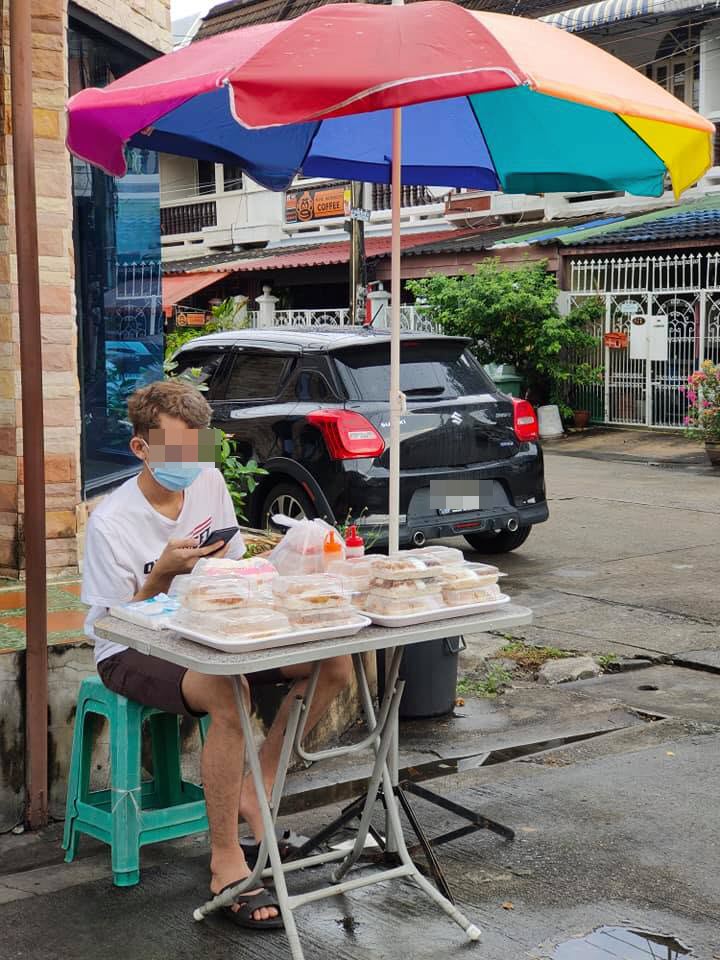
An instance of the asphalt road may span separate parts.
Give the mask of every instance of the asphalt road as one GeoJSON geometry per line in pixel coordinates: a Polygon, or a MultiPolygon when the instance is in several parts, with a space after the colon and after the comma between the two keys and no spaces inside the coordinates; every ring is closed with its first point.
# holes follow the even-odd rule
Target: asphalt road
{"type": "MultiPolygon", "coordinates": [[[[525,683],[496,701],[481,701],[427,732],[422,749],[436,753],[469,736],[478,750],[507,743],[546,741],[552,748],[431,782],[434,789],[516,829],[512,844],[488,833],[469,835],[440,849],[440,859],[461,906],[483,929],[483,940],[474,947],[408,883],[388,884],[306,907],[297,917],[308,960],[437,960],[532,960],[555,957],[557,945],[569,941],[561,955],[572,960],[626,960],[626,952],[589,954],[576,939],[605,924],[672,936],[689,945],[696,960],[720,959],[720,872],[718,868],[720,745],[720,678],[711,665],[719,663],[720,479],[699,465],[661,466],[563,455],[549,450],[546,463],[552,516],[517,553],[501,559],[507,592],[535,609],[536,622],[521,633],[533,641],[591,653],[649,657],[663,663],[640,670],[552,688],[525,683]],[[558,746],[559,739],[588,729],[593,738],[558,746]],[[687,669],[686,663],[708,664],[710,669],[687,669]]],[[[125,891],[111,886],[107,849],[85,844],[86,856],[69,867],[59,862],[56,825],[44,837],[0,838],[0,957],[4,960],[95,960],[99,953],[127,960],[287,958],[284,934],[246,934],[217,919],[193,924],[191,909],[205,898],[208,853],[204,838],[157,845],[144,852],[141,884],[125,891]]],[[[431,835],[459,826],[450,815],[417,801],[417,812],[431,835]]],[[[288,818],[284,824],[304,833],[324,824],[337,810],[325,807],[288,818]]],[[[313,886],[318,876],[313,870],[293,879],[294,888],[313,886]]],[[[673,956],[649,945],[642,958],[673,956]]]]}
{"type": "Polygon", "coordinates": [[[515,633],[535,642],[594,653],[661,657],[681,652],[720,648],[720,591],[716,588],[720,577],[720,477],[709,470],[581,458],[554,453],[551,448],[546,454],[546,475],[551,514],[549,522],[537,526],[520,550],[497,559],[508,576],[502,587],[515,598],[533,608],[536,623],[515,633]]]}

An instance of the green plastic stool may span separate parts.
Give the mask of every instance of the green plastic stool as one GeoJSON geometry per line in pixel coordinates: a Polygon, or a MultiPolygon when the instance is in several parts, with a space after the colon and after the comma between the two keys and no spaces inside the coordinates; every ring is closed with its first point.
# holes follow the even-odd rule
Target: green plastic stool
{"type": "MultiPolygon", "coordinates": [[[[140,849],[142,845],[186,836],[209,830],[202,787],[182,779],[180,764],[179,717],[140,704],[108,690],[96,675],[84,679],[80,688],[74,729],[63,842],[67,863],[76,856],[80,834],[91,836],[111,845],[113,879],[116,886],[131,886],[139,883],[140,849]],[[109,721],[111,781],[110,789],[94,791],[89,790],[92,747],[87,721],[91,714],[103,716],[109,721]],[[141,748],[143,720],[150,718],[154,779],[141,782],[141,748]]],[[[203,740],[209,723],[209,717],[200,720],[201,736],[203,740]]]]}

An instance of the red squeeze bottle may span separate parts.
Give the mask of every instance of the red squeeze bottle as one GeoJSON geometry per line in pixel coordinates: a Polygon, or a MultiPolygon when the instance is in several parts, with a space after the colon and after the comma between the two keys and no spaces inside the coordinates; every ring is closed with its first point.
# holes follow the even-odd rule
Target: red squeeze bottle
{"type": "Polygon", "coordinates": [[[349,559],[363,557],[365,548],[363,538],[357,532],[356,525],[351,525],[346,536],[345,542],[346,548],[346,557],[349,559]]]}

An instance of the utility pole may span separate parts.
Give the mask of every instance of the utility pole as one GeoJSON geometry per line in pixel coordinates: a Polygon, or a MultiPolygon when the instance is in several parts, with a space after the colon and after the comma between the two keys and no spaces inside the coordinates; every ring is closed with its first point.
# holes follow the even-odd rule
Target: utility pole
{"type": "Polygon", "coordinates": [[[31,0],[10,0],[11,107],[20,344],[24,478],[24,545],[26,576],[26,634],[25,771],[26,797],[25,821],[32,830],[48,824],[48,678],[44,444],[40,298],[32,94],[32,37],[31,0]]]}
{"type": "Polygon", "coordinates": [[[364,222],[360,219],[353,216],[353,211],[357,211],[363,208],[364,194],[364,185],[354,180],[351,184],[350,256],[349,299],[351,325],[360,324],[364,321],[359,309],[359,289],[366,287],[366,270],[364,236],[364,222]]]}

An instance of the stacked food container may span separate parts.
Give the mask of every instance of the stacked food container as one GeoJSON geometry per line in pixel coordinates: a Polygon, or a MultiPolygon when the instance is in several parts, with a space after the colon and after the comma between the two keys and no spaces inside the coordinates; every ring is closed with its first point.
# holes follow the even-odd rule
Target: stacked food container
{"type": "Polygon", "coordinates": [[[501,573],[496,567],[482,564],[467,564],[460,550],[439,546],[407,551],[401,551],[388,557],[376,557],[372,569],[372,574],[362,610],[377,624],[389,626],[403,626],[493,609],[510,600],[501,593],[498,583],[501,573]]]}
{"type": "Polygon", "coordinates": [[[143,626],[174,629],[189,638],[225,650],[252,650],[315,639],[351,636],[372,622],[382,626],[400,627],[492,610],[510,600],[499,591],[500,572],[494,566],[467,563],[460,549],[432,545],[422,549],[402,551],[390,556],[374,555],[333,560],[326,573],[291,576],[280,575],[274,565],[265,558],[238,560],[208,558],[198,562],[191,575],[176,578],[171,595],[125,606],[113,612],[143,626]]]}
{"type": "Polygon", "coordinates": [[[330,576],[280,576],[269,563],[249,566],[246,561],[229,561],[218,567],[207,566],[187,577],[178,592],[180,607],[168,625],[187,637],[223,650],[251,650],[311,639],[351,635],[370,623],[353,608],[351,591],[338,579],[330,576]]]}

